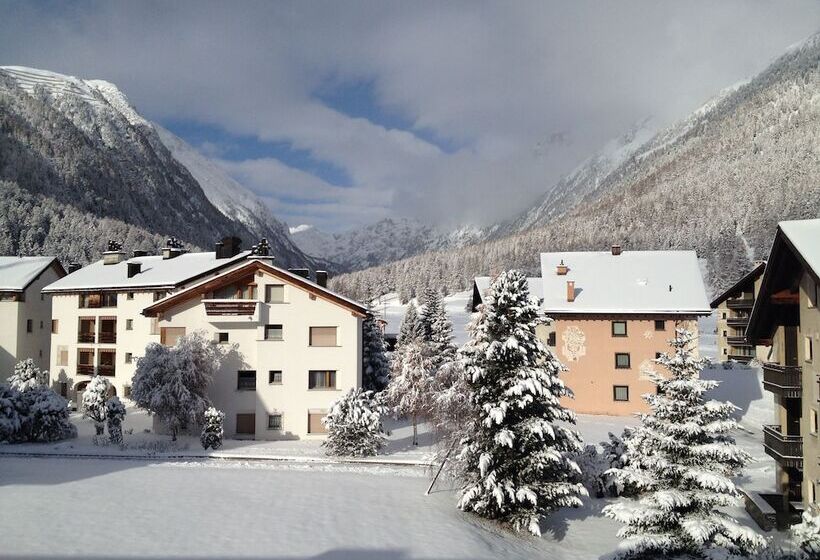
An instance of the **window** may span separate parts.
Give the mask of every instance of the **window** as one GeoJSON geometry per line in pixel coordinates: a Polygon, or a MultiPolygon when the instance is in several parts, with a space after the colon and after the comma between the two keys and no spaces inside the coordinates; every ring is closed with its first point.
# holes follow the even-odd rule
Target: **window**
{"type": "Polygon", "coordinates": [[[722,335],[725,339],[728,335],[728,332],[725,330],[722,331],[722,335]]]}
{"type": "Polygon", "coordinates": [[[555,331],[548,333],[548,337],[547,344],[552,347],[556,346],[556,333],[555,331]]]}
{"type": "Polygon", "coordinates": [[[55,319],[51,321],[51,333],[53,334],[57,334],[59,330],[59,320],[55,319]]]}
{"type": "Polygon", "coordinates": [[[229,333],[227,332],[221,332],[217,333],[217,339],[219,343],[228,343],[229,341],[229,333]]]}
{"type": "Polygon", "coordinates": [[[816,500],[817,495],[816,482],[814,481],[809,481],[808,486],[807,484],[808,490],[808,502],[813,504],[816,500]]]}
{"type": "Polygon", "coordinates": [[[157,301],[161,299],[166,296],[166,292],[162,291],[155,291],[153,294],[153,301],[157,301]]]}
{"type": "Polygon", "coordinates": [[[654,323],[654,327],[655,331],[665,331],[666,329],[666,325],[664,320],[655,320],[654,323]]]}
{"type": "Polygon", "coordinates": [[[126,352],[125,355],[125,363],[127,364],[131,364],[133,360],[133,356],[132,353],[128,352],[126,352]]]}
{"type": "Polygon", "coordinates": [[[113,307],[117,307],[117,294],[114,292],[98,292],[94,293],[79,294],[79,308],[92,308],[113,307]]]}
{"type": "Polygon", "coordinates": [[[116,369],[115,367],[116,355],[115,351],[105,350],[100,350],[98,354],[98,362],[97,373],[102,376],[114,376],[116,369]]]}
{"type": "Polygon", "coordinates": [[[123,388],[123,396],[126,398],[130,398],[131,396],[131,386],[129,385],[125,385],[123,388]]]}
{"type": "Polygon", "coordinates": [[[134,292],[127,292],[127,300],[133,300],[134,298],[134,292]]]}
{"type": "Polygon", "coordinates": [[[39,328],[42,330],[44,327],[44,322],[41,320],[39,323],[39,328]]]}
{"type": "Polygon", "coordinates": [[[185,327],[162,327],[160,330],[160,343],[166,346],[175,346],[180,337],[185,336],[185,327]]]}
{"type": "Polygon", "coordinates": [[[266,285],[265,298],[266,303],[284,303],[284,285],[266,285]]]}
{"type": "Polygon", "coordinates": [[[726,312],[722,312],[722,316],[721,318],[725,320],[726,318],[727,320],[727,314],[726,312]]]}
{"type": "Polygon", "coordinates": [[[26,332],[28,333],[32,333],[33,331],[33,322],[31,319],[27,319],[26,326],[26,332]]]}
{"type": "Polygon", "coordinates": [[[613,397],[615,401],[629,401],[629,386],[615,385],[613,388],[613,397]]]}
{"type": "Polygon", "coordinates": [[[126,319],[126,325],[125,327],[127,331],[133,330],[133,320],[131,319],[126,319]]]}
{"type": "Polygon", "coordinates": [[[310,327],[309,332],[309,346],[317,346],[326,347],[337,346],[337,327],[310,327]]]}
{"type": "Polygon", "coordinates": [[[813,341],[811,337],[805,335],[804,340],[804,347],[805,361],[810,362],[813,360],[813,341]]]}
{"type": "Polygon", "coordinates": [[[251,370],[241,370],[237,372],[237,390],[256,390],[256,372],[251,370]]]}
{"type": "Polygon", "coordinates": [[[57,346],[57,357],[56,366],[68,366],[68,346],[57,346]]]}
{"type": "Polygon", "coordinates": [[[268,416],[268,429],[271,430],[281,431],[283,427],[282,414],[272,414],[268,416]]]}
{"type": "Polygon", "coordinates": [[[282,384],[282,370],[269,370],[269,384],[282,384]]]}
{"type": "Polygon", "coordinates": [[[627,336],[627,325],[626,321],[612,321],[612,336],[627,336]]]}
{"type": "Polygon", "coordinates": [[[615,353],[615,367],[618,369],[628,369],[631,367],[630,362],[630,353],[615,353]]]}
{"type": "Polygon", "coordinates": [[[45,296],[43,296],[45,295],[41,293],[40,296],[41,301],[44,301],[45,296]]]}
{"type": "Polygon", "coordinates": [[[814,435],[818,435],[818,413],[815,409],[810,409],[810,422],[809,420],[810,433],[814,435]]]}
{"type": "Polygon", "coordinates": [[[150,334],[153,335],[160,335],[160,332],[159,321],[158,317],[151,317],[150,320],[150,334]]]}
{"type": "Polygon", "coordinates": [[[336,371],[326,370],[311,370],[309,373],[309,389],[336,389],[336,371]]]}
{"type": "Polygon", "coordinates": [[[265,325],[265,334],[264,336],[265,340],[276,340],[280,341],[283,340],[283,328],[281,324],[277,325],[265,325]]]}
{"type": "Polygon", "coordinates": [[[723,348],[723,355],[728,355],[728,352],[727,348],[723,348]]]}
{"type": "Polygon", "coordinates": [[[308,434],[322,434],[327,433],[325,426],[321,423],[322,418],[328,413],[326,411],[312,410],[308,412],[308,434]]]}

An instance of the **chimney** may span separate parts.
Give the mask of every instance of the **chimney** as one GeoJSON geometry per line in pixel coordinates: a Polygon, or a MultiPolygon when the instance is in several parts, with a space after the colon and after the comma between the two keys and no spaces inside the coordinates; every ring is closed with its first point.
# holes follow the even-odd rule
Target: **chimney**
{"type": "Polygon", "coordinates": [[[561,260],[556,270],[557,275],[566,275],[568,271],[568,267],[564,264],[563,260],[561,260]]]}
{"type": "Polygon", "coordinates": [[[327,288],[328,276],[327,271],[317,270],[316,273],[316,282],[319,286],[327,288]]]}
{"type": "Polygon", "coordinates": [[[141,272],[141,263],[129,262],[127,265],[127,278],[131,278],[141,272]]]}
{"type": "Polygon", "coordinates": [[[166,246],[162,250],[162,256],[164,260],[172,259],[185,253],[182,242],[173,236],[167,239],[166,246]]]}
{"type": "Polygon", "coordinates": [[[241,251],[241,244],[242,242],[240,238],[233,236],[228,236],[216,243],[215,247],[216,259],[228,259],[238,255],[241,251]]]}
{"type": "Polygon", "coordinates": [[[109,240],[107,244],[107,249],[103,254],[103,261],[104,265],[108,265],[117,264],[125,260],[125,253],[122,249],[122,244],[116,241],[109,240]]]}
{"type": "Polygon", "coordinates": [[[134,250],[132,256],[133,258],[142,257],[148,256],[148,251],[144,250],[134,250]]]}
{"type": "Polygon", "coordinates": [[[613,256],[617,256],[621,254],[622,250],[621,245],[617,244],[613,244],[611,247],[611,253],[613,256]]]}
{"type": "Polygon", "coordinates": [[[567,302],[574,302],[575,298],[575,282],[573,281],[567,281],[566,285],[567,289],[567,302]]]}
{"type": "Polygon", "coordinates": [[[80,270],[81,266],[79,263],[74,262],[70,263],[69,262],[67,269],[67,273],[70,274],[79,270],[80,270]]]}
{"type": "Polygon", "coordinates": [[[309,279],[309,273],[310,273],[309,269],[305,268],[289,268],[288,271],[289,272],[298,276],[300,276],[304,278],[309,279]]]}

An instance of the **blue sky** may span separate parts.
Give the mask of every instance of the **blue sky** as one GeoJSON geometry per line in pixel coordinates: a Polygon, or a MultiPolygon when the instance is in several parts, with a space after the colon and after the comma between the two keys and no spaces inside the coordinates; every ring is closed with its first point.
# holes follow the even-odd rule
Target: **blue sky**
{"type": "Polygon", "coordinates": [[[788,47],[820,29],[820,2],[783,2],[626,0],[618,3],[542,1],[500,2],[363,0],[356,2],[160,2],[84,1],[69,3],[0,1],[0,63],[41,68],[85,78],[105,79],[116,84],[143,115],[160,123],[211,158],[268,204],[275,215],[292,225],[307,223],[329,230],[345,230],[391,216],[405,216],[440,225],[489,224],[521,212],[591,153],[650,115],[660,127],[683,117],[726,87],[757,73],[788,47]]]}

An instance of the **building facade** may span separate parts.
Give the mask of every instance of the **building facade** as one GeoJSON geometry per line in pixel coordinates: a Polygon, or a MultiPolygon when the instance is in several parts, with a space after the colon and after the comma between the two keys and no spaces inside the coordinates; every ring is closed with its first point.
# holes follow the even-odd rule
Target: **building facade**
{"type": "Polygon", "coordinates": [[[783,222],[779,224],[756,302],[750,316],[747,337],[751,343],[765,346],[770,349],[769,359],[763,364],[763,386],[774,395],[775,413],[773,424],[764,426],[764,449],[777,462],[776,483],[780,503],[774,504],[780,512],[795,514],[806,508],[820,510],[820,449],[818,423],[820,412],[820,307],[820,219],[783,222]]]}
{"type": "Polygon", "coordinates": [[[240,266],[169,296],[147,307],[144,312],[147,317],[156,319],[158,328],[167,340],[196,331],[224,345],[226,356],[212,383],[209,396],[216,407],[225,412],[225,431],[228,437],[263,439],[294,439],[324,437],[325,430],[321,422],[333,402],[349,390],[362,385],[362,321],[366,313],[366,307],[330,291],[324,286],[295,273],[275,267],[269,259],[252,257],[240,266]]]}
{"type": "Polygon", "coordinates": [[[50,334],[52,330],[52,320],[51,296],[41,293],[42,288],[64,276],[66,272],[55,257],[0,257],[0,382],[4,381],[12,374],[15,363],[29,358],[33,359],[41,370],[48,370],[50,362],[50,334]]]}
{"type": "Polygon", "coordinates": [[[759,291],[766,263],[758,262],[753,269],[739,280],[730,288],[713,300],[710,305],[717,315],[716,330],[717,349],[719,359],[723,361],[732,360],[743,363],[747,363],[754,359],[761,361],[767,360],[768,348],[761,346],[756,346],[747,340],[746,333],[750,314],[759,291]]]}
{"type": "MultiPolygon", "coordinates": [[[[641,395],[656,390],[649,374],[664,372],[652,361],[661,353],[670,352],[669,342],[674,336],[675,328],[685,328],[697,335],[698,329],[697,318],[711,314],[695,253],[690,251],[622,251],[616,245],[608,252],[541,253],[541,279],[530,279],[530,292],[541,299],[541,309],[548,322],[538,328],[538,335],[568,369],[563,378],[575,396],[563,404],[580,414],[629,415],[649,410],[641,395]]],[[[490,278],[478,278],[473,293],[485,294],[490,278]]]]}

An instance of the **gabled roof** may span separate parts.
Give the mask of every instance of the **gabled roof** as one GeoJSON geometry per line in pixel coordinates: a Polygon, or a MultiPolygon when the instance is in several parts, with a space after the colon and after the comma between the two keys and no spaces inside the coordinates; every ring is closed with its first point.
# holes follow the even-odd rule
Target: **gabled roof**
{"type": "Polygon", "coordinates": [[[215,252],[184,253],[171,259],[164,259],[159,255],[135,257],[116,264],[104,264],[103,260],[97,261],[70,274],[46,287],[43,292],[70,292],[101,289],[129,289],[174,288],[200,276],[217,271],[241,261],[250,254],[247,250],[231,258],[217,259],[215,252]],[[141,271],[132,277],[128,278],[128,263],[141,263],[141,271]]]}
{"type": "Polygon", "coordinates": [[[778,325],[793,326],[799,322],[799,311],[788,296],[792,294],[797,295],[798,283],[804,272],[810,275],[816,283],[820,283],[820,219],[779,222],[761,284],[761,288],[751,313],[746,333],[749,342],[759,344],[768,344],[778,325]]]}
{"type": "Polygon", "coordinates": [[[763,274],[767,263],[764,261],[758,264],[749,272],[745,275],[727,290],[717,297],[710,303],[710,307],[714,309],[716,308],[727,299],[729,299],[732,295],[753,287],[758,278],[763,274]]]}
{"type": "MultiPolygon", "coordinates": [[[[484,295],[488,292],[492,282],[492,278],[488,276],[474,277],[474,284],[478,290],[478,294],[483,302],[484,295]]],[[[542,289],[541,278],[537,277],[528,277],[527,280],[529,290],[531,295],[537,298],[541,299],[542,289]]]]}
{"type": "Polygon", "coordinates": [[[711,313],[695,251],[623,251],[619,256],[608,252],[558,252],[541,254],[543,308],[546,313],[561,314],[660,314],[707,315],[711,313]],[[567,301],[567,281],[574,281],[575,295],[573,302],[567,301]],[[567,275],[558,275],[555,270],[562,261],[568,268],[567,275]]]}
{"type": "Polygon", "coordinates": [[[363,317],[367,313],[367,309],[364,305],[326,288],[306,278],[272,265],[268,259],[251,257],[244,264],[197,283],[157,301],[144,309],[142,313],[146,316],[155,316],[187,300],[215,290],[247,276],[260,270],[307,291],[316,296],[349,309],[354,313],[363,317]]]}
{"type": "Polygon", "coordinates": [[[22,257],[12,256],[1,256],[0,261],[0,291],[22,292],[47,269],[53,266],[59,276],[65,276],[66,272],[56,257],[50,256],[26,256],[22,257]]]}

